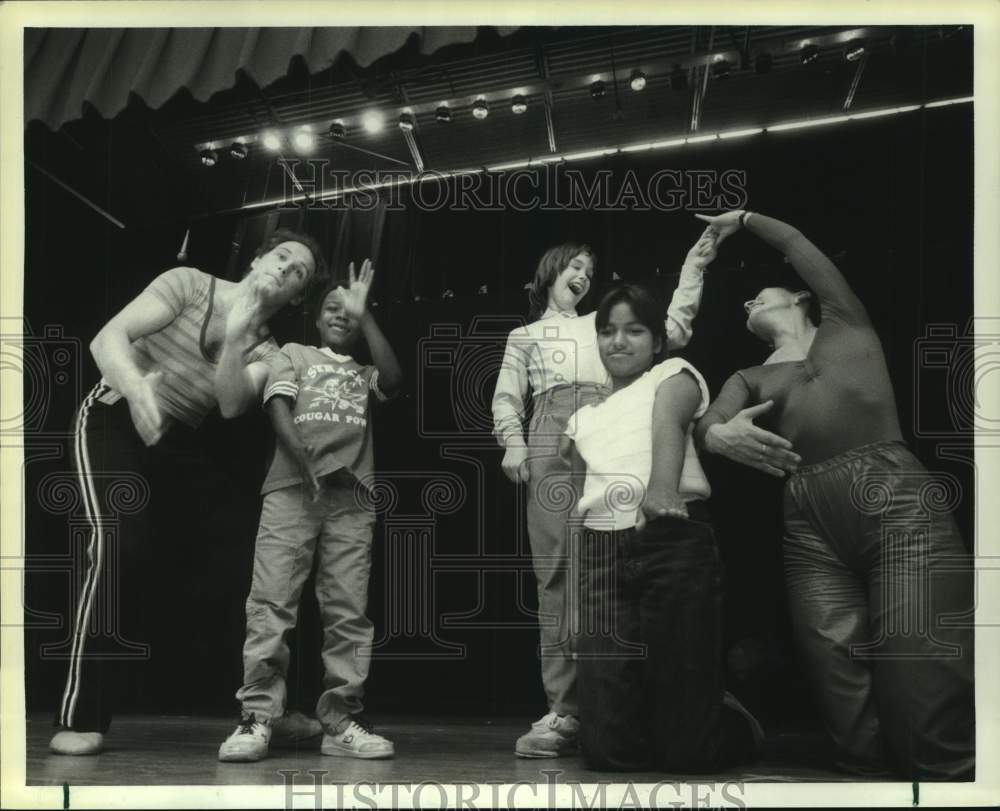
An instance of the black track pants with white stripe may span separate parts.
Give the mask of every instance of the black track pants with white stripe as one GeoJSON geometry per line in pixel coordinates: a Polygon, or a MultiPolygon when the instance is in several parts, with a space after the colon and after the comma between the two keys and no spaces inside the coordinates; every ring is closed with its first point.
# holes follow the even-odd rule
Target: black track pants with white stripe
{"type": "Polygon", "coordinates": [[[76,573],[77,588],[70,614],[72,644],[67,676],[57,713],[56,725],[79,731],[105,732],[110,724],[115,702],[133,662],[148,658],[149,650],[142,627],[143,593],[154,574],[150,566],[147,527],[149,488],[146,472],[150,453],[135,432],[125,399],[109,406],[96,399],[108,389],[99,385],[86,397],[77,414],[74,441],[74,457],[85,516],[89,527],[81,571],[76,573]]]}

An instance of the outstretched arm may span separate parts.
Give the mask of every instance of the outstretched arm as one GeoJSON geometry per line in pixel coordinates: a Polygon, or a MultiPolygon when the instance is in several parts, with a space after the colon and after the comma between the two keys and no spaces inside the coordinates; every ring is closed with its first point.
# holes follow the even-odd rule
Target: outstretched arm
{"type": "Polygon", "coordinates": [[[866,310],[836,266],[809,240],[797,229],[786,223],[755,212],[732,211],[714,217],[695,215],[707,223],[718,233],[718,243],[741,228],[740,216],[743,216],[743,227],[783,253],[803,280],[818,298],[824,319],[830,317],[849,323],[858,324],[869,322],[866,310]]]}
{"type": "Polygon", "coordinates": [[[374,277],[374,270],[369,259],[365,259],[360,271],[356,276],[353,261],[349,266],[349,289],[343,293],[343,301],[346,313],[358,320],[360,330],[371,352],[373,361],[378,373],[378,389],[386,399],[390,399],[398,394],[402,386],[403,374],[397,358],[391,346],[367,306],[367,300],[374,277]]]}
{"type": "Polygon", "coordinates": [[[668,307],[666,319],[666,326],[668,349],[673,350],[686,346],[692,335],[692,323],[699,310],[703,289],[703,275],[705,268],[715,257],[715,232],[709,226],[701,235],[696,243],[689,251],[682,267],[679,280],[668,307]]]}
{"type": "Polygon", "coordinates": [[[152,293],[143,292],[106,323],[90,343],[90,350],[104,379],[127,400],[134,427],[145,444],[154,445],[163,432],[163,419],[155,397],[155,390],[161,376],[160,372],[146,374],[136,365],[131,344],[138,338],[152,333],[162,328],[172,321],[175,315],[165,303],[152,293]]]}
{"type": "Polygon", "coordinates": [[[267,375],[267,365],[262,361],[247,362],[247,353],[260,341],[257,336],[262,320],[259,302],[254,291],[249,289],[241,289],[228,314],[223,345],[217,364],[215,376],[215,388],[221,414],[226,418],[234,417],[244,412],[252,404],[259,401],[267,375]]]}

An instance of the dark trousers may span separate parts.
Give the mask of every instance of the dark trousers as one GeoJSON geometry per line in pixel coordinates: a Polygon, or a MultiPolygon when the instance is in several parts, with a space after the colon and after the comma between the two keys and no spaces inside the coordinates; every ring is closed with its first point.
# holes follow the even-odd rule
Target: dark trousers
{"type": "Polygon", "coordinates": [[[66,681],[57,713],[56,725],[79,731],[107,732],[115,703],[129,674],[129,664],[150,658],[145,612],[153,576],[148,531],[148,516],[151,491],[148,475],[150,461],[190,430],[173,426],[153,449],[147,448],[135,432],[125,399],[108,406],[97,400],[108,388],[98,384],[83,402],[77,414],[74,439],[74,457],[80,494],[80,542],[84,548],[83,564],[76,578],[76,590],[70,617],[71,642],[66,681]]]}
{"type": "Polygon", "coordinates": [[[830,733],[848,767],[892,769],[910,779],[972,779],[974,765],[973,608],[973,568],[950,511],[961,492],[946,478],[930,474],[901,442],[879,442],[801,469],[788,480],[785,493],[785,565],[795,638],[830,733]]]}
{"type": "Polygon", "coordinates": [[[650,522],[641,533],[631,529],[617,532],[582,529],[580,623],[577,646],[581,741],[590,768],[619,771],[653,769],[690,774],[717,771],[750,756],[754,745],[748,720],[723,704],[722,613],[721,568],[714,534],[702,504],[691,504],[692,520],[669,517],[650,522]]]}

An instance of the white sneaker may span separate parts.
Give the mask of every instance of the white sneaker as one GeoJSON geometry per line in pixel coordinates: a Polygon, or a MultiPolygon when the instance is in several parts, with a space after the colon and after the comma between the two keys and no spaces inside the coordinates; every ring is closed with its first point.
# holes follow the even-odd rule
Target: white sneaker
{"type": "Polygon", "coordinates": [[[79,732],[67,729],[63,729],[55,734],[49,744],[50,751],[55,754],[75,756],[95,755],[100,753],[103,748],[103,734],[98,732],[79,732]]]}
{"type": "Polygon", "coordinates": [[[252,713],[243,717],[238,727],[221,745],[219,751],[219,760],[225,762],[256,762],[266,757],[272,732],[270,723],[266,721],[257,721],[252,713]]]}
{"type": "Polygon", "coordinates": [[[346,727],[336,735],[325,734],[321,746],[321,754],[339,757],[349,757],[367,759],[384,759],[394,757],[394,746],[392,742],[374,732],[372,726],[366,721],[352,717],[346,727]]]}
{"type": "Polygon", "coordinates": [[[531,758],[555,758],[574,753],[578,747],[579,721],[571,715],[560,716],[554,712],[550,712],[534,723],[530,731],[518,738],[515,747],[515,754],[520,757],[531,758]]]}

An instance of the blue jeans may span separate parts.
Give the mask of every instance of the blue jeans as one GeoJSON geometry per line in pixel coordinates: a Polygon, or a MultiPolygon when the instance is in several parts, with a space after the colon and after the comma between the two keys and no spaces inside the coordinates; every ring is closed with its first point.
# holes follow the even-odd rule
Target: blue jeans
{"type": "Polygon", "coordinates": [[[702,504],[689,504],[692,519],[667,517],[650,522],[640,533],[632,529],[614,532],[583,528],[581,557],[580,628],[576,646],[582,746],[590,768],[619,771],[652,769],[689,773],[717,771],[752,755],[753,739],[748,720],[723,704],[722,614],[721,567],[714,534],[702,504]]]}

